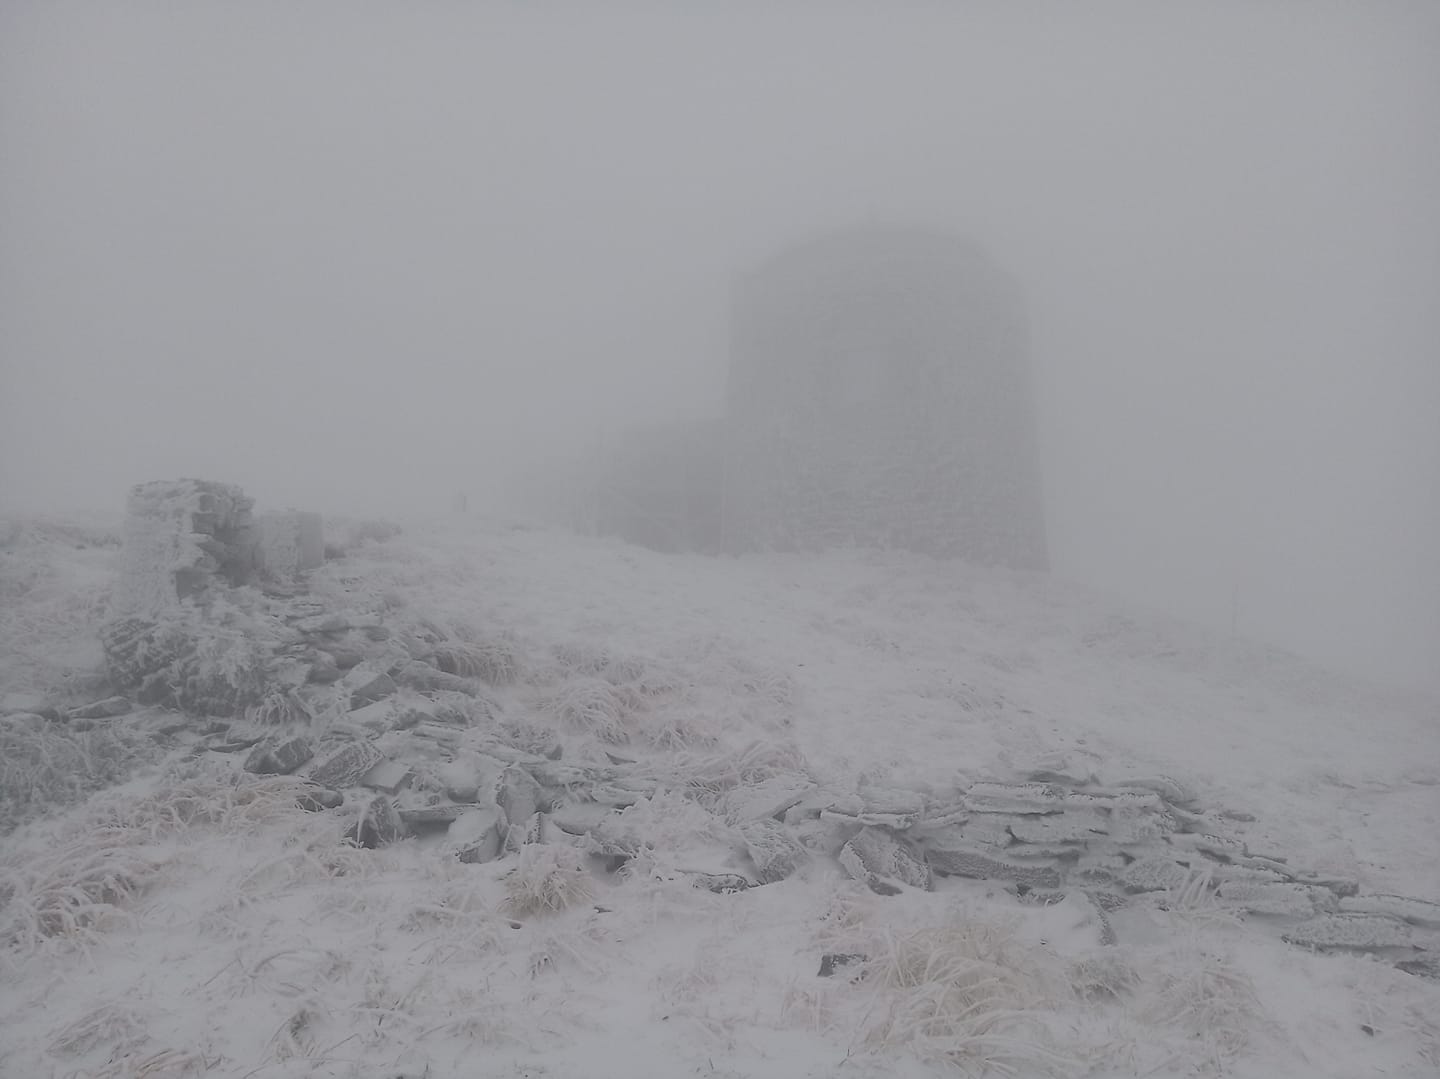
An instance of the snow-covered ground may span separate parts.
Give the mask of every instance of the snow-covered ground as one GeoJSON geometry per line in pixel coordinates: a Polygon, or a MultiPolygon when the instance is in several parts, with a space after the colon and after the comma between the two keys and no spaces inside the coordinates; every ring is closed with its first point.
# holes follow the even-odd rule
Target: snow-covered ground
{"type": "MultiPolygon", "coordinates": [[[[625,874],[588,879],[591,897],[551,916],[524,911],[514,859],[471,866],[413,839],[374,852],[342,846],[340,816],[299,811],[289,779],[234,783],[234,759],[188,753],[182,741],[126,782],[0,839],[0,930],[7,938],[0,989],[0,1075],[20,1077],[579,1076],[927,1076],[991,1070],[1016,1075],[1432,1076],[1440,1072],[1440,985],[1367,957],[1311,954],[1283,944],[1271,929],[1201,902],[1121,911],[1116,946],[1101,946],[1089,910],[1021,905],[999,885],[946,879],[934,893],[873,896],[819,856],[788,880],[728,896],[693,889],[671,870],[726,868],[720,821],[676,792],[630,809],[667,842],[625,874]],[[54,931],[24,902],[90,870],[113,879],[99,923],[54,931]],[[826,952],[869,954],[865,979],[815,975],[826,952]]],[[[672,556],[512,523],[453,521],[412,525],[398,540],[364,546],[314,574],[316,593],[476,630],[513,648],[523,677],[495,695],[506,719],[536,727],[560,723],[546,702],[584,687],[553,660],[582,653],[627,665],[656,691],[632,715],[641,752],[695,768],[747,754],[801,762],[816,780],[845,790],[869,783],[935,791],[1046,762],[1111,778],[1163,771],[1243,818],[1246,842],[1303,864],[1360,878],[1366,890],[1440,899],[1440,709],[1435,701],[1362,686],[1280,653],[1118,607],[1048,578],[986,571],[894,552],[731,558],[672,556]]],[[[114,551],[84,539],[35,545],[16,532],[0,555],[0,693],[86,689],[114,551]]],[[[164,721],[141,714],[116,721],[146,731],[164,721]]]]}

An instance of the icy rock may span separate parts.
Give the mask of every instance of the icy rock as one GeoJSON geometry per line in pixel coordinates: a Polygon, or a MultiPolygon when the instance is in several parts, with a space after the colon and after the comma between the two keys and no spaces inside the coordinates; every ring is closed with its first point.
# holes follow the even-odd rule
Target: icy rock
{"type": "Polygon", "coordinates": [[[944,846],[927,844],[924,849],[926,859],[935,874],[943,876],[958,876],[976,879],[1006,880],[1033,888],[1058,888],[1061,880],[1059,867],[1042,859],[1025,862],[1002,854],[994,848],[975,843],[957,845],[952,842],[944,846]]]}
{"type": "Polygon", "coordinates": [[[1389,894],[1367,894],[1342,898],[1339,902],[1339,910],[1349,913],[1374,914],[1399,919],[1414,925],[1430,929],[1440,930],[1440,903],[1421,899],[1389,894]]]}
{"type": "Polygon", "coordinates": [[[1337,913],[1318,916],[1296,925],[1282,935],[1282,939],[1293,944],[1321,949],[1370,950],[1414,947],[1417,941],[1416,929],[1405,922],[1379,915],[1352,913],[1337,913]]]}
{"type": "Polygon", "coordinates": [[[344,673],[329,653],[317,650],[313,653],[308,676],[308,681],[313,684],[320,685],[330,685],[338,681],[344,673]]]}
{"type": "Polygon", "coordinates": [[[244,763],[243,768],[246,772],[269,775],[289,775],[296,771],[313,757],[313,751],[307,739],[299,736],[277,743],[272,740],[263,740],[256,745],[244,763]]]}
{"type": "Polygon", "coordinates": [[[314,783],[333,789],[339,789],[356,785],[365,774],[383,759],[383,755],[368,741],[360,741],[346,745],[312,767],[308,777],[314,783]]]}
{"type": "Polygon", "coordinates": [[[690,876],[692,886],[718,894],[729,894],[745,890],[751,887],[750,881],[739,874],[727,873],[700,873],[690,876]]]}
{"type": "Polygon", "coordinates": [[[346,835],[359,846],[374,849],[387,845],[401,838],[405,833],[404,825],[396,809],[388,797],[379,794],[365,805],[357,822],[346,835]]]}
{"type": "Polygon", "coordinates": [[[457,858],[465,864],[478,864],[492,861],[499,857],[502,847],[502,824],[500,811],[492,806],[470,810],[455,820],[448,832],[448,839],[457,845],[457,858]]]}
{"type": "Polygon", "coordinates": [[[938,846],[945,846],[949,841],[946,837],[958,837],[962,847],[966,842],[982,843],[988,846],[1003,849],[1012,846],[1016,840],[1010,829],[1011,824],[1019,822],[1021,818],[1017,816],[986,814],[978,814],[956,829],[942,833],[936,832],[933,838],[938,846]]]}
{"type": "Polygon", "coordinates": [[[1247,854],[1245,845],[1242,841],[1230,837],[1206,833],[1176,833],[1169,838],[1170,846],[1176,850],[1201,852],[1227,859],[1247,854]]]}
{"type": "Polygon", "coordinates": [[[528,820],[541,808],[544,797],[539,784],[531,774],[522,767],[511,764],[502,770],[496,782],[493,798],[504,814],[507,825],[520,824],[528,820]]]}
{"type": "Polygon", "coordinates": [[[1174,777],[1160,774],[1151,776],[1133,777],[1125,777],[1116,785],[1122,788],[1153,792],[1170,804],[1185,806],[1196,802],[1198,796],[1192,788],[1174,777]]]}
{"type": "Polygon", "coordinates": [[[369,731],[376,733],[382,733],[393,728],[397,717],[397,707],[391,699],[381,699],[351,710],[345,717],[346,722],[357,724],[369,731]]]}
{"type": "Polygon", "coordinates": [[[1063,800],[1067,807],[1132,811],[1150,811],[1159,812],[1165,809],[1165,804],[1159,795],[1149,791],[1128,789],[1097,788],[1083,791],[1074,791],[1066,793],[1063,800]]]}
{"type": "Polygon", "coordinates": [[[551,822],[561,831],[573,836],[583,836],[600,826],[602,822],[616,817],[616,810],[609,806],[591,802],[579,802],[556,807],[550,815],[551,822]]]}
{"type": "Polygon", "coordinates": [[[296,804],[298,808],[308,812],[319,812],[331,809],[337,808],[343,804],[344,797],[341,792],[319,787],[302,791],[297,797],[296,804]]]}
{"type": "Polygon", "coordinates": [[[401,762],[393,760],[381,760],[369,769],[360,779],[360,785],[391,794],[396,794],[413,780],[413,773],[408,766],[401,762]]]}
{"type": "Polygon", "coordinates": [[[1017,817],[1008,825],[1009,832],[1017,840],[1027,843],[1067,843],[1082,842],[1106,835],[1109,827],[1109,818],[1093,811],[1080,811],[1070,810],[1060,814],[1017,817]]]}
{"type": "Polygon", "coordinates": [[[790,876],[806,858],[806,851],[779,822],[769,818],[741,822],[736,828],[756,869],[756,879],[762,884],[774,883],[790,876]]]}
{"type": "Polygon", "coordinates": [[[865,827],[845,844],[838,857],[840,864],[852,878],[866,884],[875,893],[885,895],[898,894],[903,886],[933,891],[932,869],[914,844],[879,827],[865,827]]]}
{"type": "Polygon", "coordinates": [[[448,674],[429,664],[416,660],[411,660],[400,667],[395,673],[394,678],[399,685],[424,692],[452,692],[474,697],[479,695],[479,689],[473,681],[456,675],[448,674]]]}
{"type": "Polygon", "coordinates": [[[131,703],[125,696],[112,696],[86,705],[70,709],[66,714],[72,719],[93,719],[110,718],[125,714],[131,711],[132,707],[131,703]]]}
{"type": "Polygon", "coordinates": [[[1416,957],[1402,960],[1395,964],[1396,968],[1409,974],[1434,980],[1440,980],[1440,956],[1429,954],[1425,954],[1416,957]]]}
{"type": "Polygon", "coordinates": [[[1063,787],[1053,784],[1031,783],[1011,784],[991,782],[974,783],[964,794],[963,801],[967,809],[974,813],[1037,814],[1059,813],[1063,809],[1067,794],[1063,787]]]}
{"type": "Polygon", "coordinates": [[[868,957],[858,953],[827,953],[822,955],[817,977],[833,977],[840,968],[855,965],[862,965],[868,961],[868,957]]]}
{"type": "Polygon", "coordinates": [[[1216,894],[1228,904],[1256,914],[1309,918],[1317,913],[1334,910],[1336,897],[1327,890],[1293,883],[1271,883],[1237,880],[1225,880],[1220,883],[1216,894]]]}
{"type": "Polygon", "coordinates": [[[725,815],[734,821],[770,818],[781,819],[793,807],[799,804],[806,795],[815,789],[815,784],[801,774],[783,774],[767,778],[756,784],[736,788],[727,794],[724,803],[725,815]]]}
{"type": "Polygon", "coordinates": [[[344,671],[350,671],[362,663],[365,657],[364,652],[357,648],[347,647],[338,643],[325,645],[324,653],[330,656],[337,667],[344,671]]]}
{"type": "Polygon", "coordinates": [[[473,804],[439,804],[430,806],[410,807],[401,807],[398,811],[401,820],[411,832],[447,830],[459,817],[483,807],[473,804]]]}
{"type": "Polygon", "coordinates": [[[337,683],[342,693],[348,695],[350,707],[353,710],[392,695],[398,688],[390,675],[367,664],[362,663],[348,671],[341,680],[337,683]]]}
{"type": "Polygon", "coordinates": [[[1189,885],[1192,879],[1192,872],[1169,857],[1155,855],[1136,860],[1119,873],[1120,883],[1129,891],[1133,893],[1163,891],[1180,891],[1189,885]]]}

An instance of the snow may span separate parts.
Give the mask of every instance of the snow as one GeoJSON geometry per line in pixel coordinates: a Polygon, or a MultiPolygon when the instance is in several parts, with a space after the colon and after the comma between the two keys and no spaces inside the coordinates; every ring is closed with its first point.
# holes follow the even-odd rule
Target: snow
{"type": "MultiPolygon", "coordinates": [[[[514,858],[471,866],[442,855],[443,842],[417,838],[371,852],[339,844],[348,817],[295,810],[289,779],[236,789],[230,761],[175,754],[124,784],[0,839],[0,890],[30,901],[65,883],[66,866],[102,843],[133,872],[134,895],[96,924],[56,937],[25,933],[17,897],[0,907],[0,932],[19,935],[0,961],[0,1075],[101,1077],[498,1076],[942,1076],[1009,1064],[1017,1075],[1429,1076],[1440,1070],[1440,986],[1364,956],[1314,954],[1285,944],[1264,923],[1198,902],[1166,910],[1142,903],[1110,915],[1118,945],[1101,946],[1101,921],[1087,904],[1022,905],[997,885],[946,879],[936,892],[872,896],[820,857],[783,882],[721,896],[691,887],[676,870],[726,871],[707,817],[675,794],[626,811],[635,828],[662,840],[627,873],[540,892],[574,898],[553,914],[518,916],[514,858]],[[826,952],[870,954],[866,978],[816,976],[826,952]],[[177,790],[206,812],[176,815],[177,790]]],[[[850,550],[821,555],[730,558],[666,555],[507,521],[413,522],[400,537],[359,547],[314,575],[316,593],[482,630],[517,657],[517,689],[495,692],[506,718],[589,738],[586,722],[636,724],[683,769],[746,750],[804,764],[812,781],[847,792],[867,783],[930,792],[1044,766],[1102,777],[1171,776],[1212,806],[1255,818],[1242,826],[1248,847],[1363,881],[1367,892],[1440,899],[1440,776],[1435,701],[1355,683],[1275,652],[1140,612],[1123,612],[1062,581],[903,554],[850,550]],[[617,664],[656,689],[646,701],[579,709],[617,664]],[[553,702],[553,711],[520,715],[519,701],[553,702]]],[[[32,647],[9,654],[25,618],[39,618],[54,656],[82,671],[107,586],[99,567],[115,550],[14,544],[4,551],[7,588],[26,573],[0,618],[5,693],[20,699],[76,684],[32,647]]]]}

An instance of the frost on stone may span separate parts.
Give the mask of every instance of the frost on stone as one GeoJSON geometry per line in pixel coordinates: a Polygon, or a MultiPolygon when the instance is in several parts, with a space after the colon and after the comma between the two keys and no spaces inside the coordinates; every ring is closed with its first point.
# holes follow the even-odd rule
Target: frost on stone
{"type": "Polygon", "coordinates": [[[1353,913],[1337,913],[1319,916],[1297,924],[1282,935],[1282,939],[1293,944],[1323,949],[1372,950],[1414,947],[1417,942],[1417,930],[1405,922],[1380,915],[1353,913]]]}
{"type": "Polygon", "coordinates": [[[1129,892],[1181,891],[1192,881],[1192,872],[1169,857],[1156,855],[1138,859],[1119,873],[1119,881],[1129,892]]]}
{"type": "Polygon", "coordinates": [[[952,842],[945,846],[927,844],[924,849],[926,859],[935,874],[943,876],[956,876],[980,879],[1006,880],[1032,888],[1058,888],[1062,882],[1059,866],[1045,858],[1026,861],[1004,855],[994,849],[978,844],[957,845],[952,842]]]}
{"type": "Polygon", "coordinates": [[[852,878],[860,881],[879,894],[897,894],[901,885],[926,890],[933,890],[933,873],[921,852],[914,844],[879,827],[868,826],[862,829],[843,846],[838,857],[840,864],[852,878]]]}
{"type": "Polygon", "coordinates": [[[1317,913],[1333,910],[1336,898],[1328,890],[1290,883],[1271,883],[1241,880],[1224,880],[1219,885],[1218,896],[1228,905],[1237,907],[1250,913],[1307,918],[1317,913]]]}
{"type": "Polygon", "coordinates": [[[1428,900],[1389,894],[1373,894],[1344,897],[1339,902],[1340,911],[1361,914],[1374,914],[1402,920],[1411,924],[1428,929],[1440,930],[1440,903],[1428,900]]]}
{"type": "Polygon", "coordinates": [[[1015,839],[1028,843],[1064,843],[1083,842],[1105,836],[1111,828],[1110,819],[1093,810],[1042,815],[1018,816],[1008,824],[1008,830],[1015,839]]]}
{"type": "Polygon", "coordinates": [[[807,856],[806,850],[785,826],[772,819],[742,821],[737,828],[746,850],[756,868],[756,879],[763,884],[773,883],[791,876],[807,856]]]}
{"type": "Polygon", "coordinates": [[[980,782],[972,785],[963,796],[964,805],[973,813],[1034,814],[1060,813],[1063,809],[1067,794],[1065,788],[1055,784],[1027,783],[1015,784],[980,782]]]}
{"type": "Polygon", "coordinates": [[[340,789],[357,785],[363,776],[384,759],[383,754],[368,741],[359,741],[347,745],[332,753],[311,768],[308,778],[314,783],[333,789],[340,789]]]}

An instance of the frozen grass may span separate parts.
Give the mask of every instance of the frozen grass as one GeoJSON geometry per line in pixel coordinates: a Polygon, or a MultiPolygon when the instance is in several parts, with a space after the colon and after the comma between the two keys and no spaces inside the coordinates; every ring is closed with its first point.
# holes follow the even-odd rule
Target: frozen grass
{"type": "Polygon", "coordinates": [[[136,730],[123,719],[102,723],[89,730],[80,730],[34,716],[0,717],[0,835],[7,834],[24,823],[80,801],[94,793],[127,779],[136,769],[159,758],[163,753],[148,734],[136,730]]]}
{"type": "Polygon", "coordinates": [[[623,745],[630,740],[630,721],[640,704],[633,694],[598,677],[576,677],[542,700],[542,707],[565,727],[572,731],[590,736],[609,745],[623,745]]]}
{"type": "Polygon", "coordinates": [[[594,894],[592,882],[581,853],[573,848],[559,845],[527,844],[521,847],[517,865],[505,878],[505,910],[517,918],[558,913],[589,902],[594,894]]]}
{"type": "Polygon", "coordinates": [[[106,525],[54,520],[0,521],[0,657],[4,658],[3,685],[6,690],[29,690],[62,695],[94,693],[103,687],[102,656],[93,631],[109,614],[118,537],[106,525]]]}
{"type": "Polygon", "coordinates": [[[1199,944],[1187,944],[1168,950],[1145,978],[1138,1015],[1144,1025],[1178,1031],[1185,1040],[1189,1065],[1222,1075],[1250,1043],[1263,1011],[1250,980],[1228,956],[1199,944]]]}

